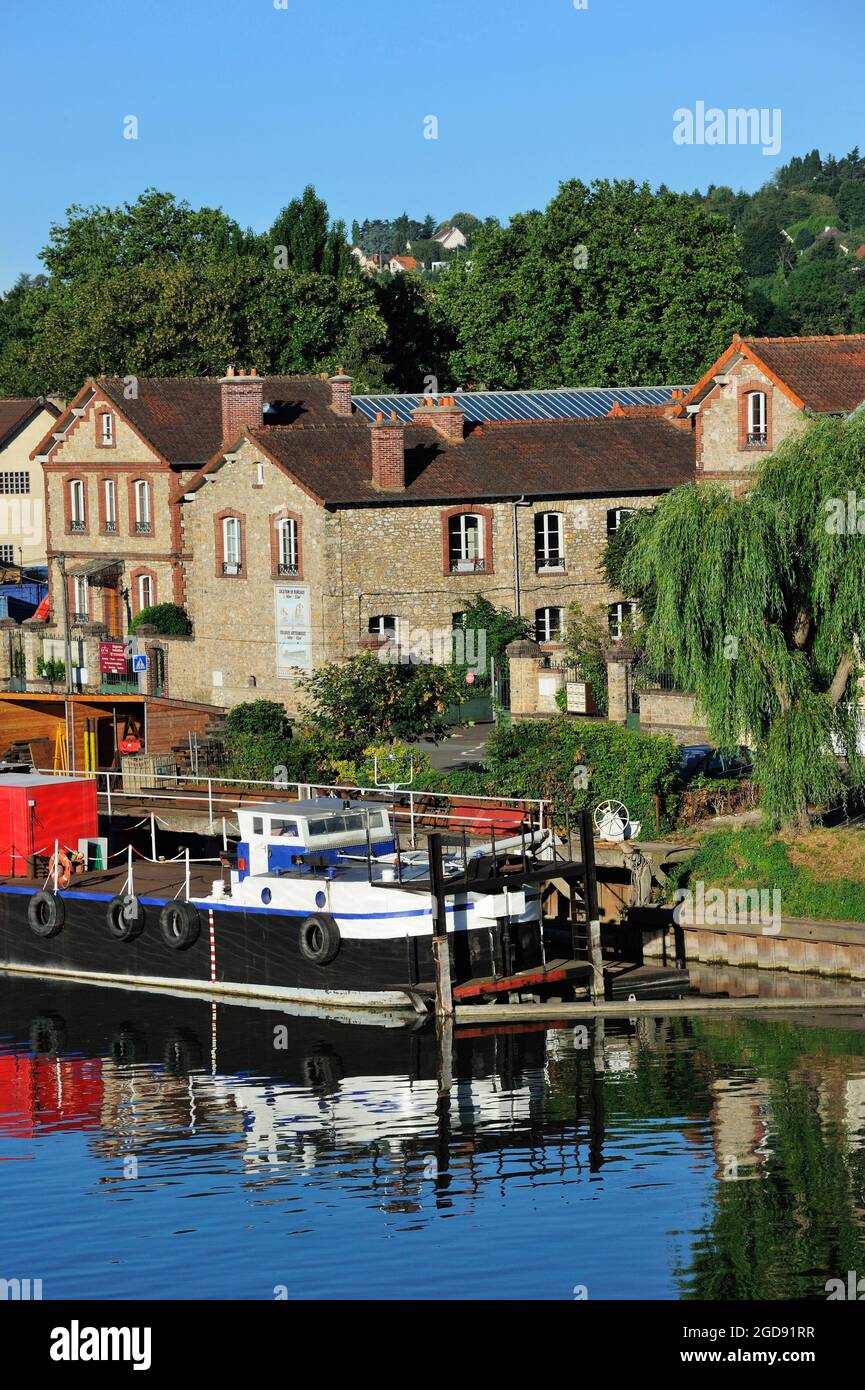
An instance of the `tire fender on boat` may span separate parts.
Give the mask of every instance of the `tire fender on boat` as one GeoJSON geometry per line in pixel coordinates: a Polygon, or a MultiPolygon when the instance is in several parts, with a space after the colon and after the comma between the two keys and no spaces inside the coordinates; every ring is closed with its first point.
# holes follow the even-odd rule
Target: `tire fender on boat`
{"type": "Polygon", "coordinates": [[[144,909],[139,899],[129,895],[116,895],[109,904],[106,913],[106,918],[110,935],[116,940],[131,941],[138,937],[144,929],[145,921],[144,909]]]}
{"type": "Polygon", "coordinates": [[[65,904],[60,896],[48,890],[40,890],[30,898],[27,911],[28,922],[33,932],[39,937],[48,938],[55,936],[62,929],[65,919],[65,904]]]}
{"type": "Polygon", "coordinates": [[[326,965],[334,959],[340,949],[341,939],[339,928],[334,918],[328,914],[317,913],[304,920],[300,929],[300,950],[305,959],[319,965],[326,965]]]}
{"type": "Polygon", "coordinates": [[[198,938],[200,931],[199,915],[195,907],[190,902],[176,901],[165,905],[160,913],[159,924],[163,939],[170,948],[179,950],[186,949],[193,945],[198,938]]]}

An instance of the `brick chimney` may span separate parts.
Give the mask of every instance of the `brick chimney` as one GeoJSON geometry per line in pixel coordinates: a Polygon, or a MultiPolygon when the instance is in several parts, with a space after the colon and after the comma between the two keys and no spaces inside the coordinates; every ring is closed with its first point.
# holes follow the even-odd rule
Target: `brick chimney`
{"type": "Polygon", "coordinates": [[[248,375],[244,371],[237,372],[231,364],[227,369],[225,377],[220,380],[221,398],[222,436],[223,443],[233,443],[245,426],[260,428],[263,422],[263,380],[254,368],[248,375]]]}
{"type": "Polygon", "coordinates": [[[396,412],[392,412],[390,419],[385,419],[383,412],[378,412],[375,421],[371,424],[372,480],[374,485],[382,489],[395,491],[405,489],[405,433],[403,424],[398,420],[396,412]]]}
{"type": "Polygon", "coordinates": [[[465,435],[465,413],[463,407],[457,403],[454,396],[445,396],[436,400],[432,397],[424,398],[424,404],[412,411],[413,423],[421,425],[432,425],[449,444],[458,444],[463,442],[465,435]]]}
{"type": "Polygon", "coordinates": [[[340,367],[337,374],[329,379],[331,388],[331,409],[336,415],[347,417],[352,416],[352,378],[345,373],[344,369],[340,367]]]}

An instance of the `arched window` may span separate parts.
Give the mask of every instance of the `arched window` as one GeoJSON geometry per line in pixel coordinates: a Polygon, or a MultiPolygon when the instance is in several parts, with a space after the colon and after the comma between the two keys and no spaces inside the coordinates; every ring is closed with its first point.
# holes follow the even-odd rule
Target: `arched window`
{"type": "Polygon", "coordinates": [[[149,482],[145,480],[137,480],[134,485],[135,511],[135,533],[140,534],[149,534],[152,529],[151,504],[151,487],[149,482]]]}
{"type": "Polygon", "coordinates": [[[278,558],[277,571],[279,575],[296,576],[300,573],[299,558],[299,543],[298,524],[295,517],[284,517],[278,521],[278,558]]]}
{"type": "Polygon", "coordinates": [[[448,531],[450,566],[451,571],[456,573],[484,571],[484,522],[482,516],[468,512],[462,512],[450,517],[448,523],[448,531]]]}
{"type": "Polygon", "coordinates": [[[141,573],[138,578],[138,611],[152,607],[154,602],[154,592],[153,577],[147,573],[141,573]]]}
{"type": "Polygon", "coordinates": [[[537,572],[551,571],[560,571],[564,569],[564,519],[562,513],[552,512],[542,512],[535,515],[534,523],[535,529],[535,566],[537,572]]]}
{"type": "Polygon", "coordinates": [[[241,572],[243,560],[242,551],[242,538],[240,517],[228,516],[223,519],[223,554],[222,573],[229,575],[236,575],[241,572]]]}
{"type": "Polygon", "coordinates": [[[86,497],[84,483],[79,479],[72,479],[69,484],[70,528],[71,532],[84,532],[86,528],[86,497]]]}
{"type": "Polygon", "coordinates": [[[559,607],[551,607],[547,606],[536,609],[535,616],[535,640],[542,644],[557,642],[561,640],[564,623],[564,610],[559,607]]]}

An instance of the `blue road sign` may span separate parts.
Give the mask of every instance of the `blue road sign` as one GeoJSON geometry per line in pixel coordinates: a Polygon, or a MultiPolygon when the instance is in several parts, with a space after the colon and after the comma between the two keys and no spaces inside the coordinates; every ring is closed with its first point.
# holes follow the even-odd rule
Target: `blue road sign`
{"type": "Polygon", "coordinates": [[[148,659],[146,655],[140,654],[135,654],[132,658],[132,665],[133,673],[146,673],[148,668],[148,659]]]}

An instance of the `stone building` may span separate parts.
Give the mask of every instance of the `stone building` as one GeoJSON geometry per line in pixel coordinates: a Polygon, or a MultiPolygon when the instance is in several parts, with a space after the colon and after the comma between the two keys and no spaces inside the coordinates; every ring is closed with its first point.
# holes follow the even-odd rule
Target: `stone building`
{"type": "Polygon", "coordinates": [[[60,405],[50,398],[0,398],[0,565],[45,565],[46,559],[45,504],[43,471],[31,458],[31,452],[60,414],[60,405]]]}
{"type": "MultiPolygon", "coordinates": [[[[388,643],[391,654],[437,657],[446,650],[464,604],[479,594],[530,619],[538,642],[549,650],[559,642],[569,602],[609,606],[613,636],[623,622],[620,596],[609,593],[598,566],[601,549],[625,510],[650,505],[661,493],[693,478],[693,434],[687,417],[675,422],[656,413],[593,420],[468,423],[457,397],[442,397],[414,410],[410,423],[383,417],[370,422],[352,405],[350,379],[341,374],[326,383],[312,377],[293,381],[293,421],[275,426],[265,422],[266,381],[248,396],[242,429],[180,490],[188,602],[195,635],[195,658],[180,675],[184,697],[229,705],[259,694],[298,708],[300,676],[323,661],[345,659],[365,644],[388,643]]],[[[481,669],[484,653],[464,653],[481,669]]]]}
{"type": "Polygon", "coordinates": [[[696,432],[696,471],[698,480],[721,482],[737,491],[747,487],[756,465],[791,434],[804,428],[810,415],[847,414],[865,402],[865,335],[792,338],[741,338],[736,334],[729,346],[678,406],[678,416],[693,418],[696,432]]]}

